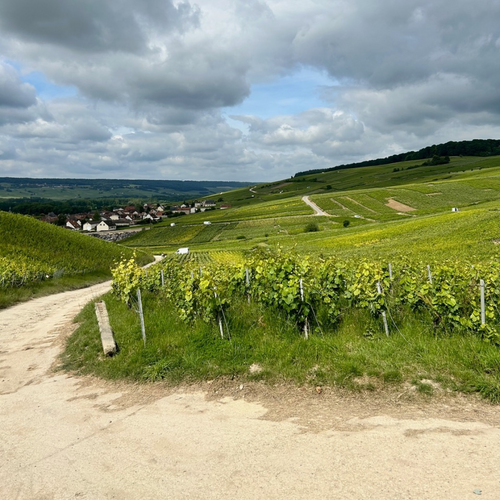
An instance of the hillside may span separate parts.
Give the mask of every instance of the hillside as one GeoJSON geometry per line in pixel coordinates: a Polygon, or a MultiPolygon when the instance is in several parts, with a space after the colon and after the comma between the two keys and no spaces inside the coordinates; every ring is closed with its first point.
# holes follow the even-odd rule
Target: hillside
{"type": "Polygon", "coordinates": [[[83,323],[66,350],[67,368],[104,377],[170,382],[236,378],[242,387],[252,380],[273,384],[286,381],[316,388],[339,387],[356,391],[409,390],[429,395],[435,390],[474,392],[494,402],[500,401],[498,358],[500,339],[500,268],[498,264],[500,235],[500,168],[498,156],[486,159],[453,158],[450,164],[421,166],[411,162],[344,170],[304,177],[305,181],[289,180],[225,193],[223,197],[231,207],[177,217],[158,224],[124,242],[132,248],[168,254],[163,261],[146,272],[127,263],[113,269],[114,295],[105,298],[122,351],[114,364],[103,363],[92,306],[81,315],[83,323]],[[137,315],[131,307],[138,287],[142,292],[148,341],[144,344],[137,315]],[[179,247],[189,247],[189,253],[174,254],[179,247]]]}
{"type": "Polygon", "coordinates": [[[234,207],[255,205],[265,201],[275,201],[297,196],[311,195],[366,188],[397,186],[406,184],[439,181],[479,175],[479,172],[492,168],[500,167],[500,156],[486,158],[476,157],[451,157],[449,164],[429,166],[422,166],[422,161],[409,161],[392,164],[360,167],[351,169],[332,170],[322,173],[297,177],[241,188],[226,192],[221,195],[208,197],[215,200],[222,198],[225,203],[229,203],[234,207]]]}
{"type": "MultiPolygon", "coordinates": [[[[157,252],[175,251],[179,246],[188,246],[194,251],[207,251],[246,250],[260,244],[293,247],[302,252],[359,256],[378,254],[382,257],[403,254],[426,255],[430,250],[442,259],[447,256],[468,254],[472,257],[483,258],[497,253],[496,241],[500,236],[497,224],[500,202],[500,176],[499,157],[485,159],[457,159],[452,162],[451,170],[443,173],[443,165],[419,169],[407,168],[393,173],[394,166],[362,167],[374,180],[372,188],[364,188],[363,174],[357,176],[358,189],[339,189],[356,182],[351,169],[323,176],[337,175],[339,179],[335,189],[327,189],[311,190],[303,183],[289,183],[292,187],[299,185],[305,189],[280,199],[265,186],[252,188],[255,195],[248,204],[233,203],[232,208],[195,214],[175,219],[175,226],[170,228],[170,222],[161,224],[152,230],[132,238],[125,244],[157,252]],[[300,199],[304,193],[311,193],[310,199],[330,215],[326,217],[313,215],[313,210],[300,199]],[[308,226],[312,221],[316,226],[309,232],[308,226]],[[458,208],[460,213],[452,213],[451,208],[458,208]],[[212,225],[204,225],[203,221],[210,221],[212,225]]],[[[227,199],[250,194],[239,190],[224,194],[227,199]]]]}
{"type": "MultiPolygon", "coordinates": [[[[2,293],[1,307],[10,302],[6,298],[9,290],[11,292],[21,286],[39,288],[45,286],[53,287],[54,282],[62,283],[62,289],[86,285],[86,281],[93,282],[98,281],[110,276],[110,267],[122,257],[133,257],[133,251],[125,247],[80,234],[38,221],[30,217],[0,211],[0,289],[2,293]]],[[[141,251],[138,261],[144,263],[153,259],[141,251]]]]}
{"type": "Polygon", "coordinates": [[[105,199],[140,199],[144,198],[149,200],[156,199],[164,201],[177,201],[194,197],[204,197],[247,185],[249,183],[225,181],[192,181],[170,180],[132,180],[110,179],[64,179],[42,178],[38,179],[24,178],[0,177],[0,200],[5,200],[19,198],[40,198],[48,200],[105,199]]]}

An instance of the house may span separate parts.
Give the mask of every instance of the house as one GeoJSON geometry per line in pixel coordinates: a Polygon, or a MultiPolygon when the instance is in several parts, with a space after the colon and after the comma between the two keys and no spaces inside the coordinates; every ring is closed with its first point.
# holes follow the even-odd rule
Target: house
{"type": "Polygon", "coordinates": [[[220,207],[220,209],[226,209],[231,208],[231,205],[229,204],[222,204],[220,207]]]}
{"type": "Polygon", "coordinates": [[[129,220],[121,218],[115,221],[114,222],[117,228],[120,227],[128,227],[132,224],[131,223],[129,220]]]}
{"type": "Polygon", "coordinates": [[[94,222],[86,222],[83,226],[83,230],[86,231],[95,231],[98,224],[94,222]]]}
{"type": "Polygon", "coordinates": [[[116,227],[112,222],[111,220],[107,220],[107,221],[102,220],[102,221],[98,223],[96,227],[96,231],[100,232],[101,231],[107,231],[116,229],[116,227]]]}
{"type": "Polygon", "coordinates": [[[176,252],[176,254],[188,254],[189,252],[189,248],[187,247],[182,247],[184,248],[179,248],[176,252]]]}
{"type": "Polygon", "coordinates": [[[209,207],[214,207],[216,206],[216,202],[213,200],[204,200],[203,202],[203,206],[208,208],[209,207]]]}
{"type": "Polygon", "coordinates": [[[187,215],[187,214],[194,213],[194,211],[197,209],[184,206],[180,206],[182,207],[175,207],[172,209],[172,213],[183,213],[187,215]]]}
{"type": "Polygon", "coordinates": [[[452,212],[459,212],[459,209],[454,207],[453,209],[452,207],[452,212]]]}
{"type": "Polygon", "coordinates": [[[80,230],[80,226],[78,225],[76,221],[74,221],[68,220],[65,225],[66,228],[73,230],[80,230]]]}

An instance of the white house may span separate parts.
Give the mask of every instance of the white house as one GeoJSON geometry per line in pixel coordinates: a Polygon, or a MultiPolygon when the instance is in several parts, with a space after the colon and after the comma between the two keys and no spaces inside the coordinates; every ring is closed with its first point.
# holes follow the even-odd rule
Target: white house
{"type": "Polygon", "coordinates": [[[112,225],[111,222],[112,221],[101,221],[96,227],[96,231],[107,231],[111,230],[116,229],[116,226],[112,225]]]}
{"type": "Polygon", "coordinates": [[[96,223],[86,222],[83,226],[83,230],[86,231],[95,231],[98,224],[96,223]]]}
{"type": "Polygon", "coordinates": [[[179,248],[176,252],[176,254],[189,254],[189,248],[187,247],[182,247],[184,248],[179,248]]]}

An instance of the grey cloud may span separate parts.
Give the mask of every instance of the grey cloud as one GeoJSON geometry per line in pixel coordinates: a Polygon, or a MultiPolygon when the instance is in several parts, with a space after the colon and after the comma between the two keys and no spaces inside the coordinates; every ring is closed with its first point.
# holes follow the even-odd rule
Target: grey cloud
{"type": "Polygon", "coordinates": [[[13,67],[7,64],[0,62],[0,107],[21,108],[27,108],[36,104],[36,90],[30,85],[21,81],[13,67]]]}
{"type": "Polygon", "coordinates": [[[232,118],[251,125],[248,141],[270,148],[281,148],[285,147],[300,148],[308,147],[314,150],[317,146],[328,143],[349,142],[359,140],[365,131],[362,123],[351,116],[339,111],[325,108],[309,110],[298,115],[292,116],[275,117],[267,120],[260,120],[254,117],[242,117],[232,116],[232,118]]]}
{"type": "Polygon", "coordinates": [[[170,0],[143,0],[139,3],[128,0],[115,0],[108,2],[93,0],[66,1],[62,0],[4,0],[0,5],[0,25],[4,31],[21,37],[32,42],[58,45],[79,52],[96,52],[109,51],[142,52],[147,49],[148,39],[148,31],[152,28],[164,30],[178,29],[189,23],[197,24],[197,10],[191,8],[188,3],[181,3],[176,7],[170,0]]]}
{"type": "Polygon", "coordinates": [[[495,0],[481,0],[477,2],[454,2],[452,9],[448,1],[412,0],[404,2],[359,0],[355,2],[336,1],[335,6],[325,10],[322,16],[305,19],[294,40],[295,53],[298,60],[327,68],[333,77],[343,79],[353,79],[380,88],[406,83],[426,78],[437,72],[473,74],[477,68],[484,74],[493,74],[495,66],[490,64],[483,66],[484,58],[493,64],[498,54],[497,41],[500,35],[500,26],[497,21],[500,15],[500,4],[495,0]]]}

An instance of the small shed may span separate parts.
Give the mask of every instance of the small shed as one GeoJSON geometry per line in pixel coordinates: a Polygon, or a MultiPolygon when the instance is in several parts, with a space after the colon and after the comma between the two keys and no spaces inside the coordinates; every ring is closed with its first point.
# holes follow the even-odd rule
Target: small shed
{"type": "Polygon", "coordinates": [[[183,248],[179,248],[176,252],[176,254],[189,254],[189,248],[187,247],[181,247],[183,248]]]}
{"type": "Polygon", "coordinates": [[[455,207],[453,209],[452,207],[452,212],[459,212],[459,209],[455,207]]]}

